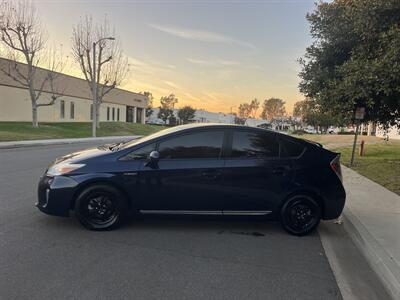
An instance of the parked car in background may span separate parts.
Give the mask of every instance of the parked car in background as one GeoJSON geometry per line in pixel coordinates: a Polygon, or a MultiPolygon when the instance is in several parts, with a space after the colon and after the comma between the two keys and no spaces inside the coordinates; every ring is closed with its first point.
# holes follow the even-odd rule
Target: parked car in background
{"type": "Polygon", "coordinates": [[[329,134],[338,134],[340,132],[340,128],[339,127],[331,126],[330,126],[327,131],[329,134]]]}
{"type": "Polygon", "coordinates": [[[309,134],[316,134],[318,133],[316,129],[313,127],[308,126],[310,127],[305,127],[303,130],[309,134]]]}
{"type": "Polygon", "coordinates": [[[83,225],[91,230],[105,230],[117,227],[131,214],[224,215],[242,215],[268,217],[280,221],[284,229],[294,235],[305,235],[314,230],[322,219],[335,219],[341,214],[345,201],[345,193],[341,180],[340,155],[325,149],[317,144],[278,133],[274,131],[245,126],[212,124],[191,124],[167,129],[141,139],[119,144],[107,145],[70,154],[56,160],[45,172],[39,183],[37,208],[46,213],[61,216],[68,216],[72,210],[83,225]]]}
{"type": "Polygon", "coordinates": [[[273,126],[269,123],[264,123],[257,125],[258,128],[269,129],[273,128],[271,127],[273,126]]]}

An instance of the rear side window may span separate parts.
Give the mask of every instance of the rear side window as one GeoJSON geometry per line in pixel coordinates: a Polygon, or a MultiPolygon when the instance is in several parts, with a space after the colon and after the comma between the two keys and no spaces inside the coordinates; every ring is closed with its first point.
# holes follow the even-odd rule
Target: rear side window
{"type": "Polygon", "coordinates": [[[281,139],[282,150],[281,153],[281,157],[297,157],[303,153],[305,147],[299,143],[286,139],[281,139]]]}
{"type": "Polygon", "coordinates": [[[201,132],[184,135],[172,138],[160,143],[159,147],[160,159],[178,159],[201,158],[219,158],[221,153],[223,141],[224,133],[223,131],[209,131],[205,132],[201,132]]]}
{"type": "Polygon", "coordinates": [[[131,152],[125,156],[120,159],[122,160],[144,160],[148,158],[150,153],[151,152],[155,150],[155,144],[151,144],[135,150],[131,152]]]}
{"type": "Polygon", "coordinates": [[[231,157],[238,158],[273,158],[279,156],[279,145],[276,139],[274,134],[260,132],[238,131],[234,131],[232,139],[232,148],[231,157]]]}

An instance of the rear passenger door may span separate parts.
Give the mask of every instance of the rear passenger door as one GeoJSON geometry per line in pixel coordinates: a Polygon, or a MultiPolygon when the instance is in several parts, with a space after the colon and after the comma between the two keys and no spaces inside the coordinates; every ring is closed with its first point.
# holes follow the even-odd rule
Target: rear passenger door
{"type": "Polygon", "coordinates": [[[291,179],[291,164],[289,160],[285,159],[281,160],[279,156],[280,150],[278,135],[272,132],[257,130],[232,130],[229,134],[227,151],[225,159],[224,178],[224,186],[227,193],[224,203],[224,208],[223,210],[225,214],[267,214],[274,209],[279,202],[282,194],[291,179]]]}

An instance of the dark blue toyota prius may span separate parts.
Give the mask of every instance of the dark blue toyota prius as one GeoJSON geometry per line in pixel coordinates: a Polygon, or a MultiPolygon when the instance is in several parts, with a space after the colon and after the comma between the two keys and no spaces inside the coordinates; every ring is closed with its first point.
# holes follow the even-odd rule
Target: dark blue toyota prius
{"type": "Polygon", "coordinates": [[[137,214],[215,215],[232,215],[265,216],[280,221],[285,230],[294,235],[305,235],[314,230],[322,219],[334,219],[340,215],[344,207],[346,194],[342,184],[339,154],[324,149],[321,145],[268,130],[243,126],[216,124],[193,124],[170,128],[140,139],[129,142],[102,146],[70,154],[57,159],[47,170],[39,182],[37,207],[45,213],[60,216],[68,216],[72,210],[86,228],[93,230],[106,230],[115,228],[120,225],[130,216],[137,214]]]}

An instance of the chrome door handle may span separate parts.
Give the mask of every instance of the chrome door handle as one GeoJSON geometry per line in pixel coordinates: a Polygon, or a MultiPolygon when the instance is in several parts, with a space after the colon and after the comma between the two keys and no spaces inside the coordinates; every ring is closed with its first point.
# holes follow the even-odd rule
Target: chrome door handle
{"type": "Polygon", "coordinates": [[[139,174],[136,172],[127,172],[122,174],[125,176],[136,176],[139,174]]]}

